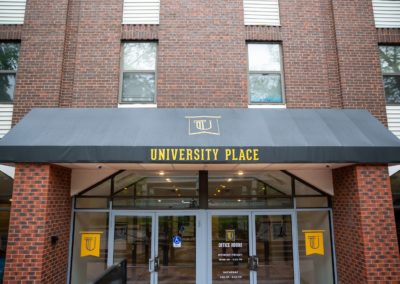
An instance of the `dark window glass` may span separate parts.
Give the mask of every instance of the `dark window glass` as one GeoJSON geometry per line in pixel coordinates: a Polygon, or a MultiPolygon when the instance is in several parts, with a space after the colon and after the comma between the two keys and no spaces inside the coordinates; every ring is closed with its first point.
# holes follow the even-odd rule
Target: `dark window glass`
{"type": "Polygon", "coordinates": [[[383,78],[385,91],[385,95],[387,104],[400,104],[400,75],[398,76],[392,76],[385,75],[383,78]]]}
{"type": "Polygon", "coordinates": [[[19,44],[17,43],[6,43],[2,42],[4,43],[0,43],[0,70],[10,70],[17,71],[18,64],[19,50],[19,44]]]}
{"type": "Polygon", "coordinates": [[[12,103],[13,101],[15,85],[16,72],[18,67],[19,47],[19,43],[6,43],[2,42],[4,43],[0,43],[0,103],[12,103]]]}
{"type": "Polygon", "coordinates": [[[400,46],[379,46],[380,54],[380,59],[384,85],[386,101],[389,105],[400,105],[400,46]]]}

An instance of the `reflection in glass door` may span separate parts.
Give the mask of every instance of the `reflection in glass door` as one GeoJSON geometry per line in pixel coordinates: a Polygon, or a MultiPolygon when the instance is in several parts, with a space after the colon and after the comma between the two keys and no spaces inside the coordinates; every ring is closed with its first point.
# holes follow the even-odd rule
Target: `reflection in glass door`
{"type": "Polygon", "coordinates": [[[250,272],[248,268],[249,246],[249,218],[247,214],[243,216],[212,216],[212,283],[218,284],[223,283],[227,283],[244,284],[249,283],[250,277],[250,272]]]}
{"type": "Polygon", "coordinates": [[[272,215],[274,214],[263,215],[249,212],[239,215],[211,215],[211,254],[212,262],[211,266],[212,274],[211,280],[213,284],[221,284],[225,283],[234,284],[252,284],[259,283],[290,284],[294,283],[293,243],[292,234],[292,218],[290,214],[286,215],[272,215]]]}
{"type": "Polygon", "coordinates": [[[114,235],[113,260],[115,264],[125,259],[127,260],[127,283],[147,284],[150,283],[151,275],[149,272],[149,260],[151,257],[153,234],[152,224],[153,220],[152,216],[115,216],[114,231],[114,235]]]}
{"type": "Polygon", "coordinates": [[[156,213],[150,213],[147,215],[116,215],[113,220],[112,247],[112,258],[108,264],[117,263],[125,259],[127,260],[127,284],[196,284],[196,215],[169,215],[163,216],[156,213]]]}
{"type": "Polygon", "coordinates": [[[257,283],[288,284],[294,283],[293,254],[292,227],[291,216],[289,215],[255,215],[255,242],[256,255],[258,258],[257,283]]]}
{"type": "Polygon", "coordinates": [[[196,216],[158,216],[158,257],[159,261],[158,280],[159,284],[196,284],[196,216]]]}

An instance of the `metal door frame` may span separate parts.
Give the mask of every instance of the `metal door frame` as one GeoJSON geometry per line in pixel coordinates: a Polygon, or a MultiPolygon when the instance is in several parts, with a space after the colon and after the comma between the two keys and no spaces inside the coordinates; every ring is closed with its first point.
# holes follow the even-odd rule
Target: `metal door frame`
{"type": "MultiPolygon", "coordinates": [[[[159,217],[164,216],[195,216],[196,218],[196,283],[202,283],[201,281],[203,277],[204,271],[200,271],[200,267],[205,267],[200,265],[203,261],[199,258],[204,257],[201,252],[205,250],[200,240],[204,239],[200,236],[202,232],[200,226],[206,224],[201,216],[202,214],[197,210],[156,210],[152,211],[134,210],[111,210],[109,218],[108,247],[107,266],[113,265],[114,259],[114,241],[115,219],[117,216],[138,217],[151,217],[152,223],[151,225],[152,229],[151,235],[152,239],[151,240],[150,259],[154,259],[158,254],[158,231],[159,217]]],[[[158,284],[158,272],[150,272],[150,284],[158,284]]]]}
{"type": "MultiPolygon", "coordinates": [[[[208,272],[207,283],[212,284],[212,216],[248,216],[249,232],[249,251],[250,255],[256,255],[256,250],[255,217],[259,215],[266,216],[271,216],[284,215],[291,216],[292,230],[292,244],[294,279],[294,284],[299,284],[300,282],[299,264],[298,245],[297,216],[296,211],[292,209],[268,210],[264,210],[256,209],[252,210],[246,209],[219,209],[214,210],[207,210],[207,261],[208,263],[207,268],[208,272]]],[[[257,284],[257,275],[255,271],[250,271],[250,275],[249,284],[257,284]]]]}

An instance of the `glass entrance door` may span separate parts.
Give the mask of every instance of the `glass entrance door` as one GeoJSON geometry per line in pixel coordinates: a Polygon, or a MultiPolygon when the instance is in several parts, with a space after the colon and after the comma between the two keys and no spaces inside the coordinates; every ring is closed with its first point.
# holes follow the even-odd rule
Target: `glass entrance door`
{"type": "Polygon", "coordinates": [[[112,216],[109,248],[111,252],[108,262],[109,265],[117,263],[125,259],[127,262],[127,283],[142,284],[180,284],[196,284],[196,235],[197,231],[196,224],[196,214],[183,214],[146,213],[116,212],[112,216]]]}
{"type": "Polygon", "coordinates": [[[289,284],[294,283],[294,265],[293,261],[292,214],[270,214],[247,212],[232,214],[228,212],[222,213],[211,213],[209,219],[209,226],[211,233],[211,265],[210,269],[212,272],[208,282],[215,284],[221,284],[225,283],[234,284],[249,284],[260,283],[289,284]]]}

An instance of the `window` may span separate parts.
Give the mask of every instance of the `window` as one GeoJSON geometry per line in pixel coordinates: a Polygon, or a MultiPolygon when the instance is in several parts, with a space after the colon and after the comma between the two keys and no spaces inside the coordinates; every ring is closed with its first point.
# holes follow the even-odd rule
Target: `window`
{"type": "Polygon", "coordinates": [[[386,101],[387,105],[400,105],[400,46],[380,46],[380,55],[381,67],[383,75],[383,80],[384,84],[386,101]]]}
{"type": "Polygon", "coordinates": [[[0,103],[13,103],[15,84],[16,74],[18,65],[19,49],[19,43],[4,42],[0,42],[0,103]]]}
{"type": "Polygon", "coordinates": [[[281,46],[278,44],[266,44],[252,43],[248,45],[249,78],[249,102],[254,104],[261,103],[284,103],[283,92],[283,78],[282,73],[281,50],[281,46]]]}
{"type": "Polygon", "coordinates": [[[124,43],[123,46],[122,72],[121,76],[122,80],[121,87],[120,103],[155,103],[156,87],[156,62],[157,44],[154,42],[131,42],[129,43],[124,43]]]}

